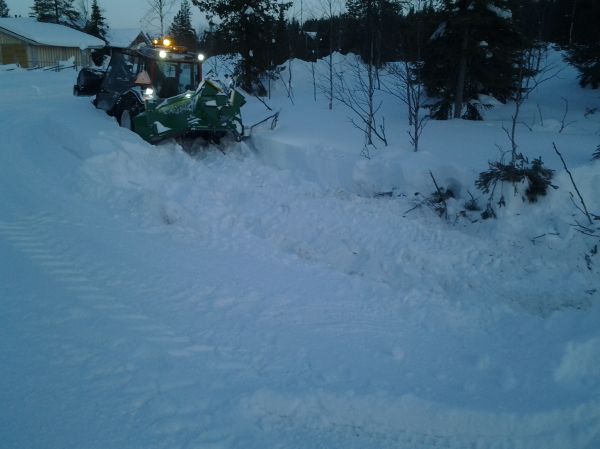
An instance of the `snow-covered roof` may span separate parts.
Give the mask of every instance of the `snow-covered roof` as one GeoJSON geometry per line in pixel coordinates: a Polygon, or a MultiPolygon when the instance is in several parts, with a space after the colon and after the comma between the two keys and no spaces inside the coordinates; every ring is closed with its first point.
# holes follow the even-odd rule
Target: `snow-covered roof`
{"type": "Polygon", "coordinates": [[[22,38],[33,44],[62,47],[77,47],[81,49],[94,48],[101,48],[105,46],[105,42],[100,39],[90,35],[68,27],[59,24],[39,22],[33,19],[27,18],[0,18],[0,31],[4,31],[14,36],[22,38]]]}
{"type": "Polygon", "coordinates": [[[108,33],[107,38],[108,42],[112,47],[125,48],[129,47],[138,37],[143,32],[138,28],[131,28],[115,29],[111,28],[108,33]]]}

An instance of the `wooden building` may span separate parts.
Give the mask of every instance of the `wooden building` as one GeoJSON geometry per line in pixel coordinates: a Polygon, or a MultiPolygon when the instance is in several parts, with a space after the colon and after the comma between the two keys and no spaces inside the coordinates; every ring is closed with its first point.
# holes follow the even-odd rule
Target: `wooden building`
{"type": "Polygon", "coordinates": [[[99,49],[105,47],[105,42],[91,35],[58,24],[38,22],[28,18],[0,18],[0,64],[16,64],[25,68],[57,66],[61,61],[72,60],[77,67],[88,66],[91,62],[90,54],[92,49],[99,49]]]}

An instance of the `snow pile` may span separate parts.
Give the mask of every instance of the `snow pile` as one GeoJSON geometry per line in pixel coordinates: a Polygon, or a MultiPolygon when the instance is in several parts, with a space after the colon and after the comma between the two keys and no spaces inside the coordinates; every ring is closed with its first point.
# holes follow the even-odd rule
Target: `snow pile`
{"type": "Polygon", "coordinates": [[[508,9],[503,9],[489,2],[486,6],[488,10],[492,12],[498,16],[498,17],[503,19],[510,20],[512,17],[512,11],[508,9]]]}
{"type": "Polygon", "coordinates": [[[0,65],[0,71],[6,71],[21,70],[20,66],[17,64],[2,64],[4,65],[0,65]]]}

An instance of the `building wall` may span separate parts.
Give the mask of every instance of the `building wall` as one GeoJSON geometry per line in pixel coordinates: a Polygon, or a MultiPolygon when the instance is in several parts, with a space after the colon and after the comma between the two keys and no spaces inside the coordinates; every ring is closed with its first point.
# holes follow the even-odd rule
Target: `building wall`
{"type": "Polygon", "coordinates": [[[47,67],[57,65],[59,61],[65,61],[73,57],[76,66],[81,67],[85,62],[85,56],[83,51],[78,48],[41,46],[28,45],[28,58],[30,67],[47,67]]]}
{"type": "Polygon", "coordinates": [[[90,51],[77,48],[48,46],[32,45],[4,33],[0,32],[0,64],[14,64],[16,63],[25,68],[57,66],[59,61],[65,61],[74,56],[75,67],[90,66],[90,51]]]}
{"type": "Polygon", "coordinates": [[[28,67],[27,46],[24,42],[6,34],[0,32],[0,64],[18,64],[24,67],[28,67]]]}

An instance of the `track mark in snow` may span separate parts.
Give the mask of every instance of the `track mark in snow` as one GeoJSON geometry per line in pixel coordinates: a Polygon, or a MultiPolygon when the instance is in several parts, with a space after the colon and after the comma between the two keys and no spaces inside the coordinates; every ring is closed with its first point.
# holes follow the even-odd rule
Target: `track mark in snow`
{"type": "Polygon", "coordinates": [[[175,357],[189,357],[194,355],[198,353],[209,352],[213,352],[217,349],[213,346],[196,344],[179,350],[169,350],[169,354],[175,357]]]}
{"type": "Polygon", "coordinates": [[[466,448],[491,449],[535,449],[589,448],[600,437],[600,403],[596,400],[574,407],[530,414],[485,412],[450,408],[442,404],[432,403],[411,395],[392,398],[385,395],[359,396],[352,392],[343,394],[327,393],[315,393],[300,397],[269,391],[260,391],[240,402],[240,409],[264,431],[272,432],[274,437],[283,434],[301,439],[305,448],[315,439],[324,447],[393,447],[399,449],[425,448],[430,449],[462,449],[466,448]],[[572,431],[575,426],[578,430],[576,434],[572,431]],[[582,415],[589,418],[583,421],[582,415]]]}
{"type": "Polygon", "coordinates": [[[186,344],[190,342],[190,341],[189,337],[183,336],[171,336],[165,335],[167,336],[152,336],[146,337],[146,340],[150,342],[161,343],[174,343],[178,344],[180,343],[184,343],[186,344]]]}
{"type": "Polygon", "coordinates": [[[33,261],[53,279],[67,291],[72,292],[80,302],[80,307],[67,307],[60,322],[65,318],[72,319],[89,319],[95,312],[107,312],[97,317],[108,323],[112,321],[118,322],[120,327],[128,330],[128,338],[141,339],[148,342],[167,345],[169,350],[180,351],[191,343],[187,336],[181,336],[162,323],[155,322],[147,315],[136,310],[106,290],[105,286],[121,286],[123,281],[113,276],[108,270],[95,266],[86,255],[75,255],[74,246],[77,242],[58,242],[51,231],[56,225],[61,223],[72,226],[73,224],[45,214],[21,217],[22,218],[10,222],[4,221],[0,222],[0,235],[33,261]]]}

